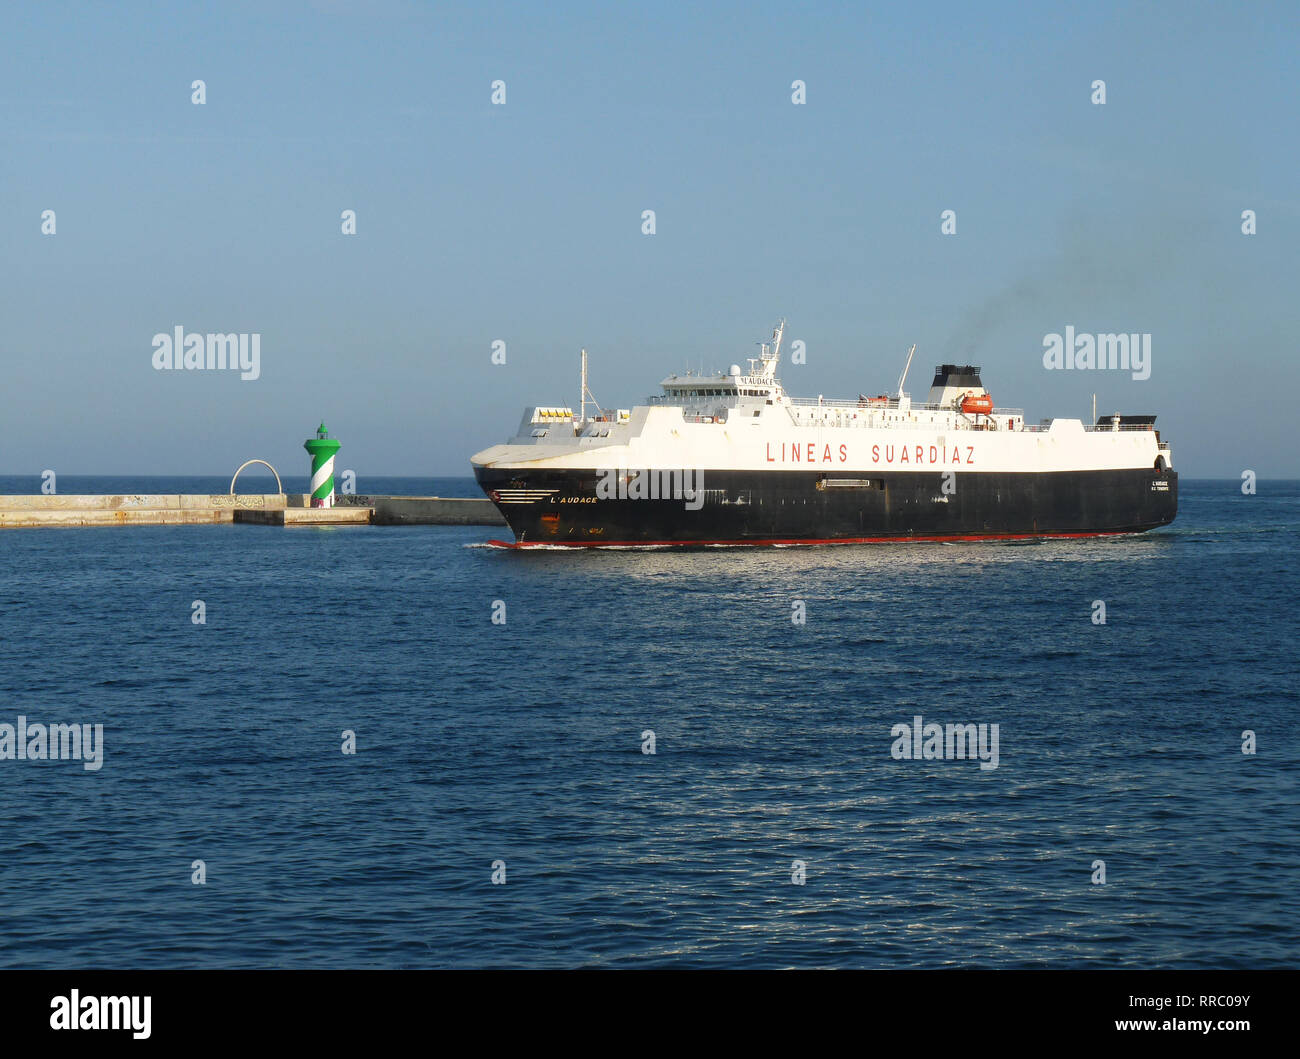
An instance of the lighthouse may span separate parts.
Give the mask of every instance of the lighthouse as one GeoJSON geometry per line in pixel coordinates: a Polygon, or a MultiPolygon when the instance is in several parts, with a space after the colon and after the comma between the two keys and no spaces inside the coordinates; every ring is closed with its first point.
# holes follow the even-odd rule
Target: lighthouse
{"type": "Polygon", "coordinates": [[[334,506],[334,481],[333,477],[334,457],[342,444],[337,440],[330,438],[323,422],[319,425],[316,438],[310,438],[304,442],[304,447],[311,457],[311,506],[329,508],[334,506]]]}

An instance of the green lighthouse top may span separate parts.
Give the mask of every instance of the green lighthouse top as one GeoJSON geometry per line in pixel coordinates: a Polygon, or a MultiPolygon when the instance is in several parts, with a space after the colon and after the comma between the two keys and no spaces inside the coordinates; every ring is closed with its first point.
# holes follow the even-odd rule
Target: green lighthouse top
{"type": "Polygon", "coordinates": [[[314,437],[310,437],[303,443],[303,447],[312,455],[314,460],[323,461],[333,456],[342,445],[339,441],[330,437],[323,421],[322,421],[314,437]]]}

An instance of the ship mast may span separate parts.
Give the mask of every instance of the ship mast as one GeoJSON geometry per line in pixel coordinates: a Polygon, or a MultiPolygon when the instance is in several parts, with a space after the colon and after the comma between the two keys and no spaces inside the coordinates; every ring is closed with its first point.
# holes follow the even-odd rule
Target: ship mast
{"type": "Polygon", "coordinates": [[[604,410],[591,392],[588,385],[588,370],[587,351],[583,348],[580,355],[580,409],[579,416],[575,418],[575,431],[580,432],[587,424],[586,407],[588,400],[595,406],[598,415],[604,415],[604,410]]]}
{"type": "Polygon", "coordinates": [[[584,427],[586,423],[586,414],[585,410],[587,393],[587,352],[584,347],[581,351],[580,370],[580,407],[579,428],[584,427]]]}
{"type": "Polygon", "coordinates": [[[903,394],[903,389],[907,375],[909,371],[916,348],[915,342],[909,351],[905,367],[899,380],[897,390],[897,395],[900,399],[903,394]]]}
{"type": "Polygon", "coordinates": [[[771,343],[760,343],[760,358],[749,358],[751,376],[775,381],[776,367],[779,361],[781,344],[786,320],[782,318],[774,328],[771,343]]]}
{"type": "Polygon", "coordinates": [[[760,343],[760,352],[761,376],[770,379],[774,379],[779,358],[785,323],[785,319],[783,317],[774,328],[771,343],[760,343]]]}

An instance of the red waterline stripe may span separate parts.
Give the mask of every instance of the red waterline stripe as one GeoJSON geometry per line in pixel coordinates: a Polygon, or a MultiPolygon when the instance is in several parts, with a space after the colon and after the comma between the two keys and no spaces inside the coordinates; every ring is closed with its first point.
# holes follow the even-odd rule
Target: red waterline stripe
{"type": "Polygon", "coordinates": [[[1096,531],[1094,532],[925,536],[904,536],[821,539],[705,540],[675,541],[557,541],[509,542],[489,540],[488,545],[513,549],[556,546],[580,548],[618,547],[684,547],[718,545],[742,546],[813,545],[888,543],[943,542],[949,541],[972,542],[1004,540],[1072,539],[1127,535],[1139,531],[1096,531]]]}

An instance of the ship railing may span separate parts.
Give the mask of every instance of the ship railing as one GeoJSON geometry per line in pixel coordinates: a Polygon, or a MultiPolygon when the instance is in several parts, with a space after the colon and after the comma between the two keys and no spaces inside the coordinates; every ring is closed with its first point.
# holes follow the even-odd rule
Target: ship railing
{"type": "MultiPolygon", "coordinates": [[[[858,410],[883,409],[897,409],[898,401],[892,398],[884,399],[877,396],[860,400],[840,400],[809,398],[787,398],[786,403],[796,407],[817,407],[833,409],[837,408],[858,410]]],[[[911,409],[918,410],[929,410],[929,406],[913,404],[911,409]]],[[[934,410],[938,410],[938,406],[934,406],[934,410]]]]}
{"type": "MultiPolygon", "coordinates": [[[[913,405],[909,408],[900,410],[896,404],[859,404],[855,402],[825,402],[819,406],[814,402],[810,404],[801,404],[790,408],[790,415],[797,421],[813,420],[834,418],[834,414],[821,417],[807,414],[819,408],[831,413],[869,413],[873,411],[885,411],[924,414],[946,413],[964,417],[970,423],[986,421],[986,414],[980,412],[978,420],[975,413],[962,413],[957,409],[936,405],[913,405]]],[[[1001,417],[1015,417],[1023,420],[1023,409],[1015,408],[993,408],[991,415],[1001,417]]]]}
{"type": "Polygon", "coordinates": [[[645,403],[650,406],[691,407],[708,404],[712,405],[722,403],[729,407],[735,403],[736,393],[724,393],[698,396],[666,395],[651,395],[645,399],[645,403]]]}
{"type": "MultiPolygon", "coordinates": [[[[900,410],[899,402],[893,398],[868,397],[856,400],[839,400],[808,398],[787,398],[786,403],[797,408],[813,408],[838,409],[858,411],[883,410],[900,410]]],[[[914,402],[903,411],[918,412],[957,412],[960,410],[949,405],[914,402]]],[[[995,407],[992,411],[993,415],[1023,417],[1023,408],[995,407]]]]}
{"type": "MultiPolygon", "coordinates": [[[[794,418],[802,418],[805,410],[820,409],[832,412],[837,411],[868,412],[878,410],[900,411],[898,400],[892,399],[869,398],[861,400],[840,400],[785,397],[782,403],[789,407],[794,418]]],[[[644,400],[648,406],[678,406],[689,408],[703,404],[721,403],[723,407],[731,407],[737,395],[724,393],[719,395],[688,397],[677,395],[651,395],[644,400]]],[[[908,408],[900,410],[913,413],[959,413],[959,409],[943,405],[928,403],[912,403],[908,408]]],[[[1024,412],[1021,408],[995,407],[991,414],[997,416],[1013,416],[1023,420],[1024,412]]],[[[967,413],[968,418],[974,418],[975,413],[967,413]]]]}
{"type": "MultiPolygon", "coordinates": [[[[1053,426],[1050,420],[1039,424],[1025,424],[1022,429],[1026,432],[1049,432],[1053,426]]],[[[1087,432],[1099,432],[1104,433],[1113,432],[1116,428],[1111,424],[1084,424],[1083,429],[1087,432]]],[[[1145,424],[1121,424],[1118,431],[1154,431],[1154,426],[1145,424]]],[[[1167,448],[1167,443],[1160,443],[1160,448],[1167,448]]]]}

